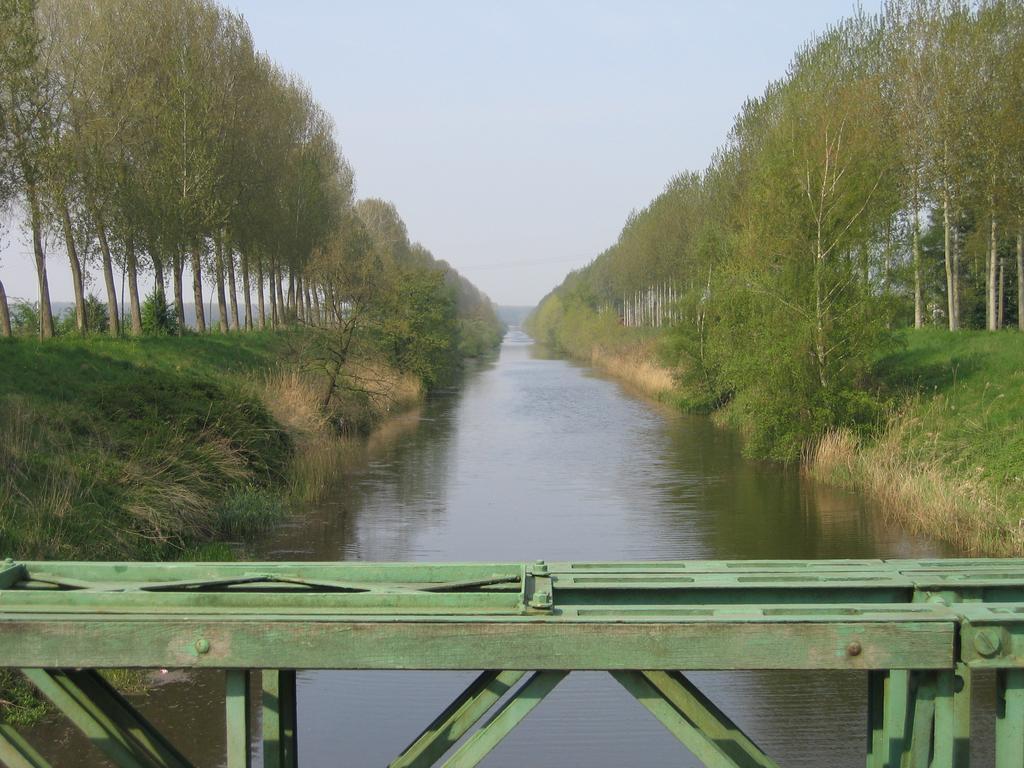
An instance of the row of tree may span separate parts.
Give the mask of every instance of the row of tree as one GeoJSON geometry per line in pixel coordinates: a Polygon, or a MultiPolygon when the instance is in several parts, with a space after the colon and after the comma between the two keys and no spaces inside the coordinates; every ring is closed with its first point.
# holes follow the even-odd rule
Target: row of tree
{"type": "Polygon", "coordinates": [[[673,330],[674,352],[712,402],[732,401],[751,415],[753,451],[791,458],[806,438],[828,425],[863,421],[871,409],[860,386],[889,329],[899,324],[997,329],[1015,322],[1024,330],[1024,8],[1021,0],[892,0],[877,14],[857,13],[807,44],[797,53],[785,77],[745,103],[728,138],[705,172],[681,174],[644,210],[631,215],[616,243],[586,268],[570,275],[543,303],[533,325],[555,339],[574,310],[596,314],[653,284],[669,282],[680,286],[680,321],[673,330]]]}
{"type": "MultiPolygon", "coordinates": [[[[347,267],[334,261],[373,262],[392,276],[412,270],[435,272],[460,317],[498,327],[489,301],[455,272],[409,240],[394,206],[379,200],[354,201],[353,171],[335,142],[333,122],[303,84],[256,50],[243,17],[207,0],[0,0],[0,202],[23,214],[31,237],[38,287],[38,333],[45,339],[55,334],[47,271],[47,243],[62,244],[75,292],[75,328],[83,334],[91,328],[87,284],[91,264],[99,268],[106,296],[106,325],[112,335],[143,333],[144,315],[139,280],[149,274],[155,286],[146,325],[185,331],[186,275],[191,275],[196,330],[204,333],[213,322],[204,309],[204,280],[214,284],[221,332],[303,323],[313,325],[337,324],[350,307],[336,297],[349,289],[331,281],[347,267]],[[119,312],[115,269],[127,281],[128,313],[119,312]],[[166,285],[173,289],[172,309],[164,312],[166,285]]],[[[10,335],[10,314],[0,281],[0,333],[10,335]]]]}

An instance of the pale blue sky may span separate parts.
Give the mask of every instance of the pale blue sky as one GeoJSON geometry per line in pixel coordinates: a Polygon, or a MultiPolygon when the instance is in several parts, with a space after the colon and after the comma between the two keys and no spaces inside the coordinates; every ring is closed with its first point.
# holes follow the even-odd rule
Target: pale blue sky
{"type": "MultiPolygon", "coordinates": [[[[258,47],[309,83],[315,96],[335,118],[340,144],[356,170],[357,194],[392,199],[406,222],[411,236],[451,263],[501,304],[534,304],[571,269],[585,264],[614,241],[629,210],[644,206],[677,171],[703,168],[725,137],[745,97],[760,94],[768,82],[783,75],[798,45],[854,9],[854,0],[611,1],[367,0],[363,2],[232,0],[226,4],[245,14],[258,47]]],[[[27,238],[10,231],[0,273],[12,295],[32,296],[34,288],[27,238]]],[[[54,300],[70,298],[70,285],[59,247],[50,256],[54,300]]],[[[877,10],[878,0],[864,4],[877,10]]]]}

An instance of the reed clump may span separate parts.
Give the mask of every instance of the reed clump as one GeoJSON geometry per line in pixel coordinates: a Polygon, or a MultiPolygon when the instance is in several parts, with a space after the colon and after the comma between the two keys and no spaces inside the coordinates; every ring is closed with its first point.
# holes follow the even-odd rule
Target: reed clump
{"type": "Polygon", "coordinates": [[[657,360],[656,350],[648,343],[620,349],[609,349],[596,345],[591,349],[590,362],[595,368],[616,378],[635,391],[654,399],[663,399],[671,394],[676,386],[671,370],[660,364],[657,360]]]}
{"type": "Polygon", "coordinates": [[[297,502],[307,503],[317,501],[336,480],[338,468],[360,453],[363,438],[384,421],[419,404],[424,396],[422,382],[411,374],[400,372],[380,362],[355,362],[349,366],[340,388],[327,408],[322,407],[324,384],[318,376],[295,368],[277,367],[266,376],[259,395],[276,419],[286,427],[294,442],[295,454],[290,466],[288,482],[290,495],[297,502]]]}
{"type": "Polygon", "coordinates": [[[804,468],[814,477],[839,486],[860,490],[871,496],[888,519],[906,529],[942,540],[967,553],[1007,556],[1024,554],[1024,523],[1019,512],[1000,505],[987,485],[980,478],[951,474],[948,466],[940,457],[916,455],[906,450],[918,416],[904,412],[892,419],[888,429],[870,443],[847,429],[834,429],[825,434],[805,456],[804,468]]]}

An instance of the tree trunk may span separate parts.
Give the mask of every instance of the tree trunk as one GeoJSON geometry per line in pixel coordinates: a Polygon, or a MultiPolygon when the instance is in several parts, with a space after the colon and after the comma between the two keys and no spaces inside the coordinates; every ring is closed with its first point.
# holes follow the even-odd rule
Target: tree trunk
{"type": "Polygon", "coordinates": [[[823,390],[827,389],[828,385],[826,361],[827,357],[825,331],[825,318],[824,291],[821,274],[824,258],[819,245],[819,251],[816,255],[814,275],[815,295],[815,356],[817,364],[819,382],[823,390]]]}
{"type": "Polygon", "coordinates": [[[282,278],[279,265],[273,281],[277,294],[278,316],[278,320],[281,326],[288,324],[289,319],[282,284],[282,278]]]}
{"type": "Polygon", "coordinates": [[[191,261],[193,280],[193,294],[195,306],[196,324],[197,333],[205,334],[207,330],[205,314],[204,301],[202,283],[202,268],[198,243],[193,248],[191,254],[191,261]]]}
{"type": "Polygon", "coordinates": [[[915,328],[921,329],[924,325],[924,308],[923,291],[921,270],[920,223],[919,217],[920,209],[918,201],[918,196],[915,191],[915,205],[912,241],[914,278],[914,314],[915,328]]]}
{"type": "Polygon", "coordinates": [[[957,331],[956,302],[954,279],[954,258],[953,253],[951,216],[948,186],[944,184],[943,191],[943,215],[945,267],[947,290],[948,326],[950,331],[957,331]]]}
{"type": "Polygon", "coordinates": [[[961,244],[959,229],[954,229],[953,234],[953,248],[952,263],[953,271],[952,275],[953,297],[953,305],[955,316],[955,330],[961,329],[961,307],[960,284],[961,244]]]}
{"type": "Polygon", "coordinates": [[[245,251],[240,249],[239,253],[240,259],[240,267],[242,279],[244,315],[244,327],[246,331],[253,331],[253,321],[251,301],[250,270],[249,260],[245,251]]]}
{"type": "Polygon", "coordinates": [[[997,330],[1004,328],[1005,314],[1005,259],[1000,258],[998,269],[998,288],[996,322],[997,330]]]}
{"type": "MultiPolygon", "coordinates": [[[[307,320],[311,325],[319,325],[319,308],[318,301],[314,311],[313,302],[311,298],[308,280],[305,285],[305,296],[307,320]]],[[[314,286],[313,291],[314,296],[316,291],[314,286]]]]}
{"type": "Polygon", "coordinates": [[[179,336],[185,334],[186,326],[183,298],[183,277],[184,259],[183,254],[176,250],[172,258],[173,285],[175,309],[177,324],[177,332],[179,336]]]}
{"type": "Polygon", "coordinates": [[[986,277],[986,308],[987,330],[992,331],[998,329],[997,306],[998,249],[997,226],[996,218],[993,212],[990,219],[989,251],[987,260],[986,277]]]}
{"type": "Polygon", "coordinates": [[[279,324],[279,316],[277,304],[277,293],[274,286],[276,271],[275,263],[271,262],[267,276],[267,286],[269,295],[270,309],[270,327],[277,328],[279,324]]]}
{"type": "Polygon", "coordinates": [[[224,247],[222,237],[215,238],[215,277],[218,308],[218,323],[220,331],[225,334],[229,331],[227,312],[227,305],[225,293],[224,278],[224,247]]]}
{"type": "Polygon", "coordinates": [[[149,254],[153,265],[154,273],[155,289],[157,289],[164,294],[165,284],[163,269],[163,264],[161,258],[154,253],[149,254]]]}
{"type": "Polygon", "coordinates": [[[76,327],[79,333],[83,335],[87,332],[87,317],[85,308],[84,285],[81,266],[73,236],[73,230],[67,203],[62,200],[62,224],[65,243],[72,275],[76,317],[76,327]]]}
{"type": "Polygon", "coordinates": [[[1018,305],[1018,328],[1024,332],[1024,226],[1017,234],[1017,281],[1018,291],[1017,295],[1018,305]]]}
{"type": "Polygon", "coordinates": [[[304,309],[304,304],[302,296],[303,286],[303,280],[301,274],[294,279],[295,297],[296,301],[295,308],[296,319],[301,323],[305,322],[306,320],[304,309]]]}
{"type": "Polygon", "coordinates": [[[233,249],[231,245],[231,241],[226,239],[225,258],[228,280],[228,285],[230,313],[229,318],[231,329],[237,332],[240,328],[236,284],[236,280],[233,249]]]}
{"type": "Polygon", "coordinates": [[[134,239],[130,235],[125,243],[126,251],[126,262],[130,308],[131,330],[133,336],[141,336],[143,331],[142,327],[141,306],[138,288],[138,267],[134,239]]]}
{"type": "Polygon", "coordinates": [[[264,287],[264,280],[263,261],[261,256],[257,261],[257,287],[258,315],[259,329],[264,330],[267,324],[266,315],[264,287]]]}
{"type": "Polygon", "coordinates": [[[287,302],[286,306],[288,313],[289,319],[298,318],[298,313],[295,301],[296,296],[295,291],[295,277],[294,270],[289,269],[288,281],[287,302]]]}
{"type": "Polygon", "coordinates": [[[0,281],[0,337],[9,338],[12,336],[12,331],[9,308],[6,293],[1,279],[0,281]]]}
{"type": "Polygon", "coordinates": [[[54,326],[49,292],[44,250],[42,240],[42,220],[36,193],[34,186],[29,186],[30,213],[33,245],[39,296],[39,329],[40,337],[44,339],[52,338],[54,334],[54,326]]]}
{"type": "Polygon", "coordinates": [[[110,335],[116,337],[120,336],[120,318],[112,267],[112,260],[106,230],[102,218],[96,216],[98,235],[101,247],[103,275],[107,294],[107,300],[109,327],[110,335]]]}
{"type": "Polygon", "coordinates": [[[325,322],[323,315],[319,295],[319,288],[314,284],[312,291],[312,296],[315,316],[317,325],[321,325],[325,322]]]}

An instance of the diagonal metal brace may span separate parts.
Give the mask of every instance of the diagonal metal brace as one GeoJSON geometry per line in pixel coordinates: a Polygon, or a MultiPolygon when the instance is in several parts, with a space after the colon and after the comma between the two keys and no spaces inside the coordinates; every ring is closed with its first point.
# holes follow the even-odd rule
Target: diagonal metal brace
{"type": "Polygon", "coordinates": [[[612,676],[644,706],[686,747],[708,768],[779,768],[776,764],[691,682],[679,672],[651,671],[611,671],[612,676]]]}
{"type": "Polygon", "coordinates": [[[51,670],[27,668],[21,671],[60,711],[120,768],[192,768],[191,763],[104,679],[94,670],[51,670]]]}
{"type": "Polygon", "coordinates": [[[565,671],[542,671],[535,673],[508,699],[491,719],[470,737],[444,764],[444,768],[471,768],[478,765],[548,694],[569,674],[565,671]]]}
{"type": "Polygon", "coordinates": [[[6,723],[0,723],[0,763],[10,768],[50,768],[50,764],[10,725],[6,723]]]}
{"type": "Polygon", "coordinates": [[[426,768],[435,764],[467,732],[525,675],[522,671],[492,671],[483,672],[390,764],[389,768],[426,768]]]}

